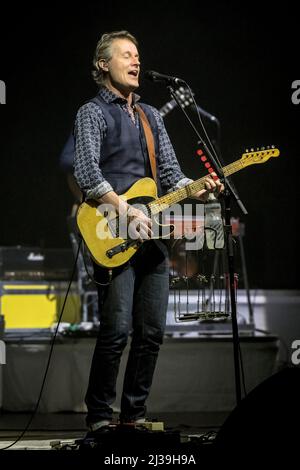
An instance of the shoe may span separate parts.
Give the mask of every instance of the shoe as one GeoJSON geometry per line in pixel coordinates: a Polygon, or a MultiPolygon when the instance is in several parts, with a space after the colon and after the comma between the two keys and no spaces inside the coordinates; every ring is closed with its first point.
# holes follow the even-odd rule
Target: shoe
{"type": "Polygon", "coordinates": [[[111,421],[109,420],[103,420],[98,422],[90,424],[90,431],[88,431],[85,437],[85,439],[96,439],[100,438],[104,435],[107,435],[111,430],[110,425],[111,421]]]}
{"type": "Polygon", "coordinates": [[[88,431],[84,439],[87,440],[96,440],[96,441],[100,439],[104,436],[109,435],[107,434],[111,433],[111,429],[109,425],[106,425],[102,426],[94,431],[88,431]]]}
{"type": "Polygon", "coordinates": [[[103,419],[89,425],[90,430],[92,431],[96,431],[102,428],[103,427],[109,426],[111,424],[111,420],[107,419],[103,419]]]}

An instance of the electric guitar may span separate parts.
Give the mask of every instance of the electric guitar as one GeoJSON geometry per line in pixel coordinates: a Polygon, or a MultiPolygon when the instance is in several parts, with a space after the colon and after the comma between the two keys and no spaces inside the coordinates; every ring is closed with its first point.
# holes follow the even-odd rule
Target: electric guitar
{"type": "MultiPolygon", "coordinates": [[[[95,200],[88,200],[79,206],[77,214],[77,224],[80,232],[91,255],[95,262],[100,265],[107,268],[112,268],[120,266],[127,262],[136,252],[143,242],[133,239],[126,235],[120,234],[120,219],[116,212],[107,210],[95,200]]],[[[124,200],[131,204],[144,204],[141,208],[147,215],[152,217],[153,225],[152,230],[157,233],[154,226],[155,224],[161,229],[167,228],[161,224],[158,219],[158,215],[171,206],[191,196],[197,192],[205,188],[205,179],[207,175],[184,187],[158,198],[156,183],[150,178],[144,178],[133,184],[127,192],[120,196],[124,200]]],[[[272,157],[278,157],[280,153],[277,148],[268,148],[244,153],[240,159],[228,165],[223,168],[224,175],[228,176],[250,165],[255,164],[263,163],[272,157]]],[[[164,229],[165,237],[169,235],[172,230],[172,226],[168,225],[169,229],[168,234],[164,229]]],[[[161,238],[160,234],[153,238],[161,238]]]]}

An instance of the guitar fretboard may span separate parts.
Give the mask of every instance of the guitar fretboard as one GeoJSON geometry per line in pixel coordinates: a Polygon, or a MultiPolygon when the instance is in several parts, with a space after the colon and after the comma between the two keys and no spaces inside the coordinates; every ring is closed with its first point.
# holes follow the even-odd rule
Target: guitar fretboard
{"type": "MultiPolygon", "coordinates": [[[[165,210],[172,205],[192,196],[192,195],[205,188],[205,179],[207,176],[201,178],[180,189],[170,193],[149,203],[148,206],[152,214],[154,215],[165,210]]],[[[230,164],[223,168],[224,175],[229,176],[245,167],[247,164],[243,162],[243,158],[230,164]]]]}

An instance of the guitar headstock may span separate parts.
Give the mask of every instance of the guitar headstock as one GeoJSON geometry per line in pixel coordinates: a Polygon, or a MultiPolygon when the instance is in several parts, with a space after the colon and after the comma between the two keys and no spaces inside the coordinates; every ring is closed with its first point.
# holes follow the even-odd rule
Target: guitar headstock
{"type": "Polygon", "coordinates": [[[279,149],[278,149],[273,146],[269,147],[264,148],[266,147],[257,148],[256,152],[252,147],[249,152],[247,148],[246,151],[242,156],[241,161],[243,165],[244,166],[245,166],[253,164],[257,164],[266,162],[269,158],[273,157],[277,157],[281,154],[280,153],[279,149]]]}
{"type": "MultiPolygon", "coordinates": [[[[193,104],[193,98],[194,94],[192,91],[192,95],[188,87],[180,86],[179,88],[175,90],[176,95],[178,100],[180,104],[183,108],[187,107],[193,104]]],[[[169,101],[159,109],[159,113],[163,118],[179,104],[174,100],[176,99],[173,99],[169,101]]]]}
{"type": "Polygon", "coordinates": [[[180,86],[175,92],[180,103],[183,107],[184,108],[189,106],[194,103],[193,98],[194,94],[192,91],[192,96],[188,87],[186,87],[180,86]]]}

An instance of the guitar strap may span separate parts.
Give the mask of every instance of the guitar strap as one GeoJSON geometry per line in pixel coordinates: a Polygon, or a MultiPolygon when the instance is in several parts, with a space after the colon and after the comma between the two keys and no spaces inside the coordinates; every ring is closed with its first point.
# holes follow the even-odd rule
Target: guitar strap
{"type": "Polygon", "coordinates": [[[139,115],[144,131],[149,157],[152,175],[155,182],[157,183],[157,173],[156,162],[155,149],[154,138],[151,127],[149,123],[149,121],[145,113],[141,107],[142,106],[136,105],[136,109],[139,115]]]}

